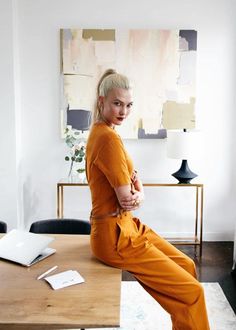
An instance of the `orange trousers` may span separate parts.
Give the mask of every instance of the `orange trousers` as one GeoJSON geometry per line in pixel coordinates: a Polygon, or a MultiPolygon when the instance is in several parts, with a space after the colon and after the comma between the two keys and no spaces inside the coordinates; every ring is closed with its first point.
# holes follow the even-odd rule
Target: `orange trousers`
{"type": "Polygon", "coordinates": [[[200,283],[196,279],[195,263],[191,259],[153,231],[147,226],[143,224],[129,212],[122,212],[119,216],[100,219],[91,219],[91,247],[94,254],[101,261],[111,266],[126,270],[133,274],[135,277],[144,288],[171,316],[173,328],[175,330],[206,330],[210,329],[208,321],[203,289],[200,283]]]}

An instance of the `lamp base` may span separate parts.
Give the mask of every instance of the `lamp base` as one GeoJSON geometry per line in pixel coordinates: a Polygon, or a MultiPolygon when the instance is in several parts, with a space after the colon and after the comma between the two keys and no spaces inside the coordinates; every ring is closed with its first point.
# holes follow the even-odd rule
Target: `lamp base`
{"type": "Polygon", "coordinates": [[[172,174],[179,182],[177,183],[182,184],[190,184],[190,182],[193,178],[197,177],[197,174],[196,174],[189,169],[188,165],[187,160],[182,160],[182,163],[180,169],[176,172],[172,174]]]}

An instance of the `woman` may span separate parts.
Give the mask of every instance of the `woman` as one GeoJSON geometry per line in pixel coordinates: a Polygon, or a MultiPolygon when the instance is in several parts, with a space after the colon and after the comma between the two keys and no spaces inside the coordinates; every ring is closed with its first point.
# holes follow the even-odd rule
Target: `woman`
{"type": "Polygon", "coordinates": [[[174,330],[205,330],[209,329],[203,289],[201,285],[196,279],[195,265],[192,260],[154,232],[146,225],[132,215],[131,211],[136,210],[144,198],[142,183],[133,167],[132,161],[127,153],[119,136],[115,130],[115,126],[121,125],[130,113],[133,104],[131,89],[129,81],[125,76],[118,74],[113,70],[107,70],[99,81],[97,91],[97,103],[94,111],[93,122],[87,143],[86,154],[86,166],[87,178],[91,192],[92,200],[91,225],[91,247],[94,254],[98,259],[107,264],[128,271],[134,275],[147,292],[153,296],[171,316],[174,330]]]}

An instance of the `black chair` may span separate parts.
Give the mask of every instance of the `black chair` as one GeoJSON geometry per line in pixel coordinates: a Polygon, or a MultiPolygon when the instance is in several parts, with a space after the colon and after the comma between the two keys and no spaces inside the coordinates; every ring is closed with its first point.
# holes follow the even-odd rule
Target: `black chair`
{"type": "Polygon", "coordinates": [[[90,234],[90,230],[91,228],[90,223],[84,220],[74,219],[50,219],[46,220],[43,220],[32,223],[29,231],[34,233],[51,234],[79,234],[88,235],[90,234]]]}
{"type": "Polygon", "coordinates": [[[7,231],[7,224],[5,222],[1,221],[0,222],[0,233],[6,233],[7,231]]]}

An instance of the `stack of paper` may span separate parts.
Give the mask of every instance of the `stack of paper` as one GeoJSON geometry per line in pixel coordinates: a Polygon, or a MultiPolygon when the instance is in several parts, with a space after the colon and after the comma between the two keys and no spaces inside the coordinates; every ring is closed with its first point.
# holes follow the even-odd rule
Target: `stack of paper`
{"type": "Polygon", "coordinates": [[[45,279],[52,287],[55,290],[69,286],[85,282],[84,278],[76,271],[70,270],[68,270],[45,278],[45,279]]]}

